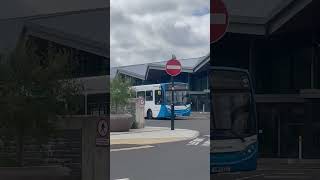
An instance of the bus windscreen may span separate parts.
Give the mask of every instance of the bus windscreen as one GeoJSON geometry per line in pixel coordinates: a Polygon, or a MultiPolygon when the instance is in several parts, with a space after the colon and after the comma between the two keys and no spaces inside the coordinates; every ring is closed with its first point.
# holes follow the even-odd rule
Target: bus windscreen
{"type": "Polygon", "coordinates": [[[210,73],[211,89],[211,98],[212,102],[211,111],[212,112],[211,119],[212,128],[217,131],[221,130],[225,131],[229,131],[231,133],[225,133],[232,137],[238,135],[242,137],[246,136],[252,133],[255,129],[255,122],[252,115],[251,93],[248,74],[244,72],[221,70],[215,70],[210,73]]]}

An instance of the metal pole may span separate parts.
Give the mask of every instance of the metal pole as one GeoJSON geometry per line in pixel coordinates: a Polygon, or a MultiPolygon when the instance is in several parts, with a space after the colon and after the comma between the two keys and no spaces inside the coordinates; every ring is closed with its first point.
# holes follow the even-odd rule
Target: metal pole
{"type": "Polygon", "coordinates": [[[174,130],[174,117],[175,119],[174,114],[174,85],[173,76],[171,76],[172,90],[172,95],[171,110],[171,130],[174,130]]]}
{"type": "Polygon", "coordinates": [[[280,157],[281,153],[281,121],[279,120],[281,120],[279,116],[276,116],[278,121],[278,157],[280,157]]]}
{"type": "Polygon", "coordinates": [[[85,92],[85,114],[86,116],[88,112],[87,109],[88,109],[87,104],[87,92],[85,92]]]}
{"type": "Polygon", "coordinates": [[[302,158],[302,138],[303,137],[299,136],[299,160],[303,159],[302,158]]]}

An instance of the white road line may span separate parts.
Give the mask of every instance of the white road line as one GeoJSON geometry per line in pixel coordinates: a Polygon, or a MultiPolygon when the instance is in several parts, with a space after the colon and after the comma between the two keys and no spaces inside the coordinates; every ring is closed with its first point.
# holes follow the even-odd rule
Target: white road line
{"type": "Polygon", "coordinates": [[[293,173],[287,172],[289,173],[274,173],[274,175],[303,175],[306,173],[293,173]]]}
{"type": "Polygon", "coordinates": [[[264,176],[265,179],[304,179],[304,180],[308,178],[312,178],[309,176],[282,176],[270,175],[268,176],[264,176]]]}
{"type": "Polygon", "coordinates": [[[128,178],[123,178],[121,179],[114,179],[117,180],[131,180],[128,178]]]}
{"type": "Polygon", "coordinates": [[[264,176],[264,174],[259,174],[257,175],[249,176],[236,179],[237,180],[242,180],[255,178],[260,176],[264,176]]]}
{"type": "Polygon", "coordinates": [[[210,145],[210,140],[207,140],[206,142],[201,145],[204,146],[209,147],[210,145]]]}
{"type": "Polygon", "coordinates": [[[203,141],[205,139],[203,138],[197,138],[193,140],[188,143],[187,145],[197,145],[203,141]]]}
{"type": "Polygon", "coordinates": [[[109,151],[114,152],[120,151],[133,150],[142,149],[151,148],[155,146],[146,145],[145,146],[141,146],[135,147],[126,148],[112,149],[109,151]]]}

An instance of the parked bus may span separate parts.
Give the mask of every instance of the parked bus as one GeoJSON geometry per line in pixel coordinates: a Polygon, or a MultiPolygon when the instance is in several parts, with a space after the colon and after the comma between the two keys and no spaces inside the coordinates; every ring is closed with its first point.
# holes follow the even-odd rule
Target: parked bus
{"type": "Polygon", "coordinates": [[[211,174],[223,172],[230,172],[255,170],[257,165],[257,154],[258,150],[257,133],[257,123],[255,101],[254,96],[254,92],[251,79],[248,71],[241,69],[225,67],[211,67],[209,78],[210,82],[211,114],[210,118],[211,122],[210,135],[211,144],[210,155],[210,164],[211,174]]]}
{"type": "MultiPolygon", "coordinates": [[[[160,119],[161,118],[171,118],[171,108],[172,94],[171,87],[172,87],[171,83],[163,83],[161,84],[155,84],[147,85],[133,86],[132,88],[136,93],[136,97],[143,97],[145,100],[145,117],[149,119],[156,118],[160,119]]],[[[191,104],[189,98],[188,88],[188,84],[184,83],[174,82],[174,103],[175,107],[174,108],[176,117],[183,116],[190,116],[191,112],[191,104]]]]}

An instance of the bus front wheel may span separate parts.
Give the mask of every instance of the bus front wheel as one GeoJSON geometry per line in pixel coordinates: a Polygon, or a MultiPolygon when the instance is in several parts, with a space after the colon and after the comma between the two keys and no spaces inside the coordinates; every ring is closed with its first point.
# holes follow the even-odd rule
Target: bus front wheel
{"type": "Polygon", "coordinates": [[[147,119],[152,119],[152,112],[153,111],[149,110],[147,112],[147,119]]]}

